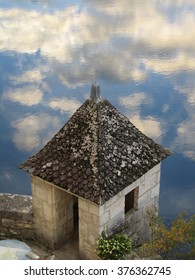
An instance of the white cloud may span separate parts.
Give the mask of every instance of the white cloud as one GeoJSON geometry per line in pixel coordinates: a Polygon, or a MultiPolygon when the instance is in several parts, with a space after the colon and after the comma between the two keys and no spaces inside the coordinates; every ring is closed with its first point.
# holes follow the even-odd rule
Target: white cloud
{"type": "MultiPolygon", "coordinates": [[[[7,50],[7,49],[23,53],[33,53],[37,51],[40,47],[44,46],[45,40],[44,35],[48,35],[49,28],[51,28],[51,33],[53,32],[51,24],[52,15],[49,21],[49,15],[43,16],[45,15],[34,11],[28,11],[20,9],[13,9],[5,10],[1,9],[0,12],[1,22],[2,24],[0,28],[0,32],[1,38],[3,38],[1,46],[1,50],[7,50]]],[[[58,17],[53,17],[53,29],[57,28],[58,23],[56,22],[58,17]]]]}
{"type": "Polygon", "coordinates": [[[194,115],[195,109],[195,82],[194,77],[190,75],[190,76],[187,77],[185,81],[179,81],[179,80],[175,82],[174,89],[176,90],[185,97],[183,104],[187,114],[187,119],[178,124],[176,129],[177,133],[177,137],[175,139],[173,143],[173,149],[175,149],[181,153],[185,156],[193,160],[195,160],[195,113],[194,115]]]}
{"type": "MultiPolygon", "coordinates": [[[[138,69],[132,69],[131,71],[130,69],[129,78],[130,78],[134,81],[142,81],[146,79],[146,73],[145,73],[142,71],[138,69]]],[[[128,77],[125,79],[128,80],[128,77]]]]}
{"type": "Polygon", "coordinates": [[[14,84],[29,83],[34,83],[38,84],[42,83],[43,78],[43,74],[41,70],[37,68],[36,68],[34,69],[33,69],[26,71],[22,74],[17,76],[14,76],[10,77],[10,79],[14,84]]]}
{"type": "Polygon", "coordinates": [[[72,60],[72,48],[81,44],[82,45],[84,41],[90,42],[91,40],[95,41],[95,36],[93,40],[89,33],[86,29],[87,25],[92,21],[92,17],[85,13],[79,15],[77,6],[72,6],[65,10],[57,11],[52,14],[43,13],[35,11],[30,11],[19,9],[10,9],[8,10],[0,9],[0,16],[1,20],[0,31],[0,38],[3,38],[0,47],[1,50],[11,50],[23,53],[34,53],[38,50],[40,50],[42,55],[62,61],[71,62],[72,60]]]}
{"type": "MultiPolygon", "coordinates": [[[[195,14],[191,11],[181,13],[171,21],[168,14],[164,10],[159,8],[155,1],[145,1],[143,6],[143,1],[139,0],[132,0],[131,5],[125,0],[118,1],[114,0],[111,5],[109,1],[105,6],[105,1],[96,1],[95,6],[91,0],[82,10],[76,6],[72,6],[64,10],[59,10],[49,14],[41,12],[18,9],[0,9],[0,18],[1,22],[0,29],[0,50],[3,51],[11,50],[20,53],[34,53],[39,49],[41,55],[48,58],[54,66],[53,62],[66,64],[64,69],[60,68],[59,78],[65,85],[70,86],[78,83],[78,85],[90,80],[95,80],[98,75],[102,75],[116,80],[129,81],[127,80],[142,81],[146,78],[146,72],[142,66],[162,74],[177,73],[184,70],[195,71],[195,53],[194,49],[195,41],[195,14]],[[158,58],[151,58],[151,52],[156,53],[158,58]],[[167,60],[162,55],[158,57],[158,53],[166,53],[167,60]],[[128,39],[124,45],[123,38],[128,39]]],[[[28,79],[28,75],[32,76],[34,80],[39,79],[39,73],[32,73],[32,72],[20,77],[23,82],[28,79]]],[[[178,0],[174,7],[176,14],[178,10],[182,2],[178,0]]]]}
{"type": "MultiPolygon", "coordinates": [[[[59,62],[67,63],[67,69],[60,70],[59,78],[65,85],[70,86],[76,83],[81,84],[87,80],[95,80],[98,73],[104,73],[110,76],[111,72],[114,78],[121,80],[129,80],[140,81],[145,79],[145,73],[139,69],[139,64],[129,50],[116,50],[110,51],[110,45],[106,43],[111,41],[114,34],[121,34],[121,30],[116,31],[114,22],[110,23],[99,21],[99,17],[92,15],[86,11],[79,12],[77,6],[73,6],[66,10],[59,11],[52,14],[41,13],[33,11],[27,11],[20,9],[0,10],[0,16],[2,24],[0,26],[0,37],[2,41],[0,45],[0,50],[10,50],[22,53],[34,53],[39,49],[41,54],[49,59],[59,62]],[[100,53],[100,46],[106,48],[100,53]],[[105,24],[108,25],[109,28],[105,28],[105,24]]],[[[40,76],[40,72],[27,72],[16,80],[26,82],[31,75],[36,83],[40,76]]]]}
{"type": "Polygon", "coordinates": [[[4,98],[13,102],[17,102],[23,105],[30,106],[39,104],[42,100],[43,94],[41,90],[35,87],[31,86],[24,86],[26,87],[10,90],[4,93],[3,96],[4,98]]]}
{"type": "Polygon", "coordinates": [[[66,112],[67,113],[70,115],[74,114],[77,109],[81,106],[81,103],[75,99],[70,99],[66,98],[58,99],[57,98],[52,100],[49,103],[49,107],[55,110],[59,110],[62,113],[66,112]]]}
{"type": "Polygon", "coordinates": [[[195,153],[194,146],[195,146],[194,144],[192,148],[191,146],[192,150],[191,151],[189,147],[189,150],[187,150],[183,151],[184,156],[191,159],[191,160],[195,161],[195,153]]]}
{"type": "Polygon", "coordinates": [[[169,104],[165,104],[162,109],[163,113],[166,113],[168,110],[169,112],[170,106],[169,104]]]}
{"type": "Polygon", "coordinates": [[[177,147],[177,150],[182,153],[187,157],[193,160],[195,160],[195,116],[191,116],[188,121],[183,122],[178,126],[177,131],[177,136],[173,145],[175,147],[177,147]]]}
{"type": "Polygon", "coordinates": [[[150,105],[152,104],[152,100],[146,93],[142,92],[138,92],[127,96],[123,96],[119,97],[119,102],[122,106],[127,108],[129,110],[126,113],[130,121],[143,133],[155,140],[159,141],[162,134],[162,129],[160,121],[151,116],[148,116],[144,118],[141,117],[140,114],[141,105],[145,104],[146,105],[150,105]]]}
{"type": "Polygon", "coordinates": [[[166,74],[177,73],[183,71],[195,71],[195,57],[191,57],[187,54],[186,53],[182,53],[173,58],[167,59],[143,59],[143,62],[144,64],[147,68],[159,73],[166,74]]]}
{"type": "Polygon", "coordinates": [[[183,93],[187,98],[188,103],[188,107],[191,106],[195,106],[195,82],[193,78],[193,81],[187,81],[188,85],[177,86],[176,84],[175,89],[181,93],[183,93]]]}
{"type": "Polygon", "coordinates": [[[180,125],[177,130],[179,136],[182,136],[182,138],[185,142],[186,139],[189,145],[190,144],[194,143],[195,135],[195,130],[192,131],[193,132],[193,136],[191,132],[190,134],[186,132],[190,131],[192,130],[191,129],[194,125],[188,122],[184,122],[181,124],[180,125]]]}
{"type": "Polygon", "coordinates": [[[5,180],[8,181],[10,181],[10,183],[13,179],[13,174],[8,170],[1,170],[1,172],[0,177],[5,180]]]}
{"type": "Polygon", "coordinates": [[[162,5],[169,6],[174,6],[179,8],[180,7],[187,7],[185,6],[189,7],[189,5],[193,5],[195,8],[195,4],[194,0],[160,0],[160,2],[162,5]]]}
{"type": "Polygon", "coordinates": [[[50,140],[60,127],[61,125],[59,120],[57,117],[53,117],[48,114],[44,113],[41,113],[37,115],[30,115],[12,122],[11,124],[12,126],[15,130],[13,137],[13,141],[18,149],[27,151],[31,151],[42,147],[50,140]]]}
{"type": "Polygon", "coordinates": [[[129,118],[132,123],[143,133],[149,137],[155,140],[159,140],[162,134],[161,124],[158,120],[153,117],[149,116],[143,119],[138,115],[134,115],[129,118]]]}
{"type": "Polygon", "coordinates": [[[195,10],[195,4],[194,0],[187,1],[183,0],[173,1],[167,1],[170,6],[173,5],[175,14],[179,16],[174,18],[174,21],[169,20],[169,14],[163,9],[164,1],[162,1],[161,6],[158,5],[159,1],[144,1],[144,9],[142,0],[132,0],[130,5],[126,0],[117,1],[115,0],[105,6],[101,1],[96,4],[101,12],[111,18],[115,17],[120,19],[121,24],[117,22],[117,25],[115,29],[117,33],[128,36],[138,40],[140,44],[144,43],[146,49],[148,47],[157,49],[166,48],[188,47],[193,47],[195,39],[195,31],[193,27],[195,22],[195,18],[193,10],[189,10],[183,9],[183,13],[180,12],[180,6],[184,4],[184,9],[190,1],[195,10]]]}
{"type": "Polygon", "coordinates": [[[146,95],[146,93],[142,92],[136,92],[138,93],[134,93],[128,96],[123,96],[119,97],[119,102],[122,106],[134,109],[135,108],[139,107],[144,104],[151,104],[152,102],[151,98],[146,95]]]}

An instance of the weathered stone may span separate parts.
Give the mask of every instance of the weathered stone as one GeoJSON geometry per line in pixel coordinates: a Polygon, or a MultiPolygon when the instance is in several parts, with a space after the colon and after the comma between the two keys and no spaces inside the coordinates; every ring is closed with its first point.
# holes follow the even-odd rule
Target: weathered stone
{"type": "Polygon", "coordinates": [[[53,167],[53,171],[58,171],[59,170],[59,166],[58,165],[54,165],[53,167]]]}
{"type": "Polygon", "coordinates": [[[35,231],[34,231],[32,219],[33,219],[32,210],[32,197],[24,195],[1,194],[0,195],[0,237],[5,238],[20,238],[33,239],[35,235],[35,231]]]}

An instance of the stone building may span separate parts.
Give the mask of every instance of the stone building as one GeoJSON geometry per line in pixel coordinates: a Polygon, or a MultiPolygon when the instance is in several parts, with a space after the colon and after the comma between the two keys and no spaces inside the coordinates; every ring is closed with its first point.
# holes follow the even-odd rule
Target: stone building
{"type": "Polygon", "coordinates": [[[141,235],[144,233],[144,215],[148,207],[158,206],[160,182],[160,169],[161,161],[169,155],[168,151],[143,134],[107,100],[100,97],[99,86],[92,85],[91,95],[52,139],[38,152],[19,166],[31,175],[33,203],[34,223],[38,239],[52,248],[59,247],[73,236],[74,231],[78,228],[79,248],[81,257],[87,259],[93,259],[97,257],[95,251],[96,241],[103,230],[111,231],[119,222],[125,222],[129,224],[131,230],[141,235]]]}

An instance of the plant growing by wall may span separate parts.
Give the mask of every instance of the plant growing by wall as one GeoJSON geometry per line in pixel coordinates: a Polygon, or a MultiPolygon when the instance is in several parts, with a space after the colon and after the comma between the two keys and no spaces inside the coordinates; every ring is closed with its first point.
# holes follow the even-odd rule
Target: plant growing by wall
{"type": "Polygon", "coordinates": [[[179,215],[171,222],[170,226],[166,226],[161,218],[156,215],[155,211],[148,211],[149,226],[151,233],[151,237],[149,242],[145,243],[139,248],[138,253],[141,256],[146,258],[151,255],[158,254],[164,259],[195,259],[195,215],[192,215],[188,220],[185,213],[179,215]]]}
{"type": "Polygon", "coordinates": [[[104,231],[103,231],[97,241],[97,253],[99,258],[103,260],[115,260],[123,258],[126,254],[130,253],[132,249],[131,242],[131,241],[127,235],[123,233],[118,233],[110,235],[108,235],[108,233],[104,231]]]}

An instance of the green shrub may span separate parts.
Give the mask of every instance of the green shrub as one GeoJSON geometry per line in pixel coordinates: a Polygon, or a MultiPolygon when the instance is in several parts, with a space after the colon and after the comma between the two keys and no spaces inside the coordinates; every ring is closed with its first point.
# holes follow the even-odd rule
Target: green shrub
{"type": "Polygon", "coordinates": [[[155,211],[149,210],[147,213],[151,235],[151,239],[147,242],[143,244],[138,250],[138,255],[142,257],[146,258],[152,255],[158,254],[164,259],[193,259],[194,261],[195,255],[195,215],[193,215],[187,219],[185,211],[178,215],[171,223],[168,227],[163,221],[163,220],[156,215],[155,211]]]}
{"type": "Polygon", "coordinates": [[[130,252],[132,248],[131,243],[131,241],[127,235],[122,233],[117,233],[110,236],[105,232],[103,231],[100,237],[98,238],[97,243],[97,252],[100,259],[105,260],[115,260],[120,259],[130,252]]]}

